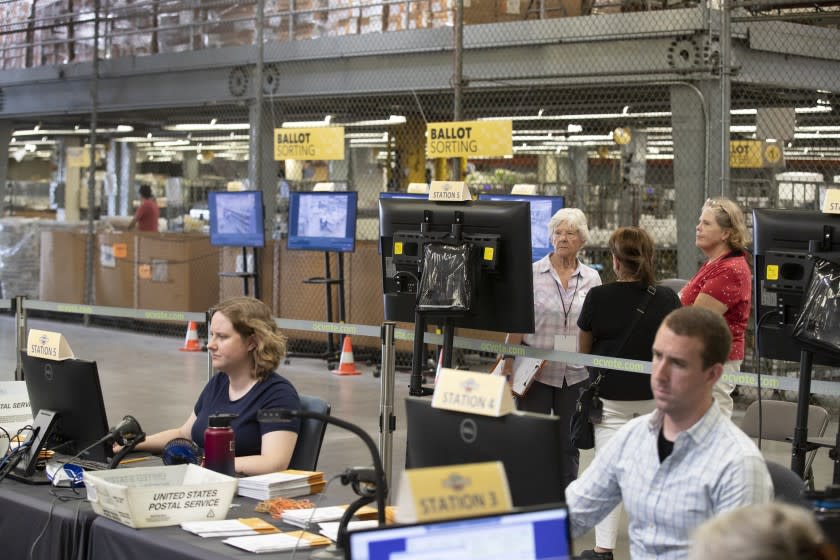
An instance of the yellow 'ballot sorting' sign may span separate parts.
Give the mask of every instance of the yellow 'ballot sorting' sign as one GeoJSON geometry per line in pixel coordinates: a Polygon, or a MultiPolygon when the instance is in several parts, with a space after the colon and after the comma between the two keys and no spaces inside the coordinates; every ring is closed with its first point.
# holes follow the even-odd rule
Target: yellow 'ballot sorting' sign
{"type": "Polygon", "coordinates": [[[274,129],[274,159],[278,161],[283,160],[341,160],[345,159],[344,127],[315,127],[313,128],[282,128],[274,129]]]}
{"type": "Polygon", "coordinates": [[[512,412],[515,408],[510,388],[504,377],[490,375],[486,373],[442,368],[438,377],[435,388],[431,407],[487,416],[498,417],[512,412]]]}
{"type": "Polygon", "coordinates": [[[497,157],[513,155],[512,130],[512,120],[499,120],[497,121],[467,121],[428,123],[426,133],[426,154],[428,158],[475,157],[497,157]]]}
{"type": "Polygon", "coordinates": [[[404,470],[398,490],[396,520],[400,523],[424,522],[508,512],[512,510],[512,501],[505,470],[500,461],[404,470]]]}
{"type": "Polygon", "coordinates": [[[34,329],[30,329],[27,341],[27,354],[30,356],[59,361],[74,358],[73,352],[63,335],[59,333],[34,329]]]}

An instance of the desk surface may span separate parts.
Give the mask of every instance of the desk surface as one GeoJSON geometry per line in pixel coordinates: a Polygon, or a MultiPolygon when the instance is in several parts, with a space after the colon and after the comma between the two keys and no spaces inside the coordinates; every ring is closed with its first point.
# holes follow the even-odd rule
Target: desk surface
{"type": "Polygon", "coordinates": [[[84,491],[75,494],[72,489],[28,485],[8,479],[0,482],[0,539],[3,543],[3,558],[20,559],[30,558],[84,560],[89,540],[90,527],[97,516],[86,499],[84,491]]]}
{"type": "MultiPolygon", "coordinates": [[[[223,538],[203,538],[185,531],[176,526],[157,528],[133,529],[94,513],[87,499],[61,500],[67,497],[85,497],[83,488],[77,495],[70,489],[56,489],[49,486],[33,486],[6,479],[0,483],[0,539],[3,543],[3,558],[16,559],[29,558],[32,545],[37,541],[32,558],[78,560],[150,560],[224,560],[249,558],[254,559],[256,555],[222,543],[223,538]]],[[[265,514],[254,512],[257,500],[236,496],[227,518],[246,517],[260,517],[285,530],[297,530],[265,514]]],[[[309,558],[311,550],[298,551],[294,558],[302,559],[309,558]]],[[[271,558],[291,558],[291,553],[273,553],[271,558]]],[[[333,505],[327,495],[318,505],[333,505]]],[[[318,504],[317,496],[309,499],[318,504]]]]}

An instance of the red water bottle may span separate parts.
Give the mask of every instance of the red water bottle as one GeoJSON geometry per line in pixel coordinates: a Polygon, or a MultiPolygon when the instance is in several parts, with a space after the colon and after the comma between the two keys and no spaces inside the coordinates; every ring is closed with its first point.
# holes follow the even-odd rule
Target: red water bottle
{"type": "Polygon", "coordinates": [[[204,467],[217,472],[231,476],[235,475],[235,443],[234,432],[230,425],[231,421],[236,418],[237,414],[217,414],[209,416],[209,424],[204,433],[204,442],[205,454],[204,467]]]}

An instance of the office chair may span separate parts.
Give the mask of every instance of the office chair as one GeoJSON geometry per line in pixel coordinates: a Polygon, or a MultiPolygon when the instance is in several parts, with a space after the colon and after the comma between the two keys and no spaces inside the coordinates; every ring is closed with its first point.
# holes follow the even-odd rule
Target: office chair
{"type": "MultiPolygon", "coordinates": [[[[302,419],[296,445],[288,467],[290,469],[313,471],[316,469],[321,448],[326,429],[326,423],[316,419],[302,419]]],[[[318,397],[306,395],[299,395],[301,406],[301,410],[314,412],[326,415],[330,414],[331,407],[329,403],[318,397]]]]}
{"type": "MultiPolygon", "coordinates": [[[[761,402],[762,408],[762,438],[771,440],[784,442],[792,439],[796,422],[797,404],[792,402],[770,400],[761,402]]],[[[810,405],[808,416],[808,435],[820,437],[825,433],[829,420],[827,410],[817,405],[810,405]]],[[[754,401],[747,409],[741,424],[742,430],[751,437],[758,438],[758,421],[759,401],[754,401]]],[[[804,476],[806,482],[809,489],[814,490],[814,479],[812,465],[818,449],[813,449],[807,453],[804,476]]]]}
{"type": "Polygon", "coordinates": [[[774,488],[774,500],[792,505],[803,507],[807,509],[811,509],[810,503],[804,498],[805,482],[793,471],[788,467],[772,461],[766,461],[767,466],[774,488]]]}
{"type": "Polygon", "coordinates": [[[688,282],[688,280],[677,278],[670,278],[666,279],[663,279],[658,282],[657,285],[662,286],[669,288],[679,295],[679,293],[682,289],[688,282]]]}

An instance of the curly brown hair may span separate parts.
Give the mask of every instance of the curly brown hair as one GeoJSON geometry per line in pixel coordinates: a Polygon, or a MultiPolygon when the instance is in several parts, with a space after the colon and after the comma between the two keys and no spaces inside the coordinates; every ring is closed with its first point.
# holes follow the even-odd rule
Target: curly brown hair
{"type": "Polygon", "coordinates": [[[285,355],[287,338],[278,328],[272,316],[270,308],[260,300],[250,297],[234,297],[220,303],[211,310],[211,316],[217,312],[222,313],[231,323],[235,331],[244,338],[253,337],[255,347],[252,353],[254,361],[256,378],[261,381],[268,377],[277,367],[285,355]]]}

